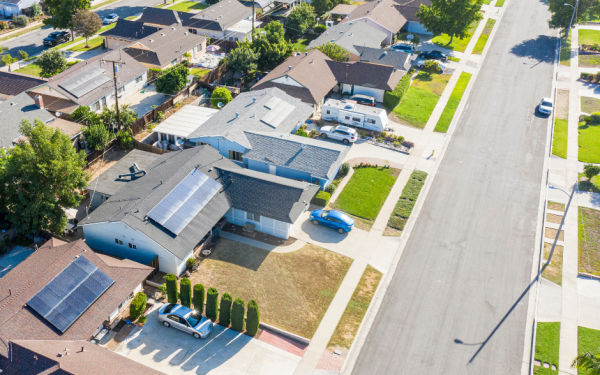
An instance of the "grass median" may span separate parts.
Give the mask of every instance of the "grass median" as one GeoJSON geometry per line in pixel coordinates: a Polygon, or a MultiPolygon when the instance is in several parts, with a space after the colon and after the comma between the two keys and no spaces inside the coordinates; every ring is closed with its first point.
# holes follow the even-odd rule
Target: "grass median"
{"type": "Polygon", "coordinates": [[[566,159],[567,155],[568,135],[568,120],[556,118],[555,121],[553,140],[552,153],[554,155],[566,159]]]}
{"type": "Polygon", "coordinates": [[[183,1],[176,4],[170,6],[166,4],[165,8],[176,11],[184,12],[188,12],[191,10],[201,10],[205,9],[209,6],[208,5],[203,3],[192,1],[183,1]]]}
{"type": "Polygon", "coordinates": [[[588,124],[585,122],[580,122],[578,132],[579,133],[578,140],[579,147],[578,158],[580,162],[589,163],[600,164],[600,123],[595,124],[593,123],[588,124]]]}
{"type": "MultiPolygon", "coordinates": [[[[578,355],[584,354],[589,351],[594,354],[598,354],[598,350],[600,347],[600,331],[598,330],[583,327],[579,326],[578,329],[578,355]]],[[[586,370],[577,370],[577,375],[588,375],[593,373],[586,370]]]]}
{"type": "Polygon", "coordinates": [[[489,18],[487,21],[485,26],[480,36],[477,41],[472,53],[475,54],[482,54],[496,21],[496,20],[489,18]]]}
{"type": "Polygon", "coordinates": [[[578,222],[579,228],[578,232],[579,252],[579,272],[600,276],[600,211],[583,207],[579,207],[579,218],[578,222]]]}
{"type": "Polygon", "coordinates": [[[560,323],[556,322],[539,322],[537,325],[535,352],[534,359],[541,362],[541,364],[548,363],[550,368],[545,368],[542,366],[534,366],[534,375],[554,375],[559,374],[557,370],[553,370],[552,366],[558,370],[559,361],[560,331],[560,323]]]}
{"type": "Polygon", "coordinates": [[[67,50],[71,51],[74,51],[81,52],[94,50],[103,46],[104,41],[104,37],[100,36],[98,36],[88,40],[89,48],[88,45],[87,47],[85,42],[72,47],[67,50]]]}
{"type": "MultiPolygon", "coordinates": [[[[542,277],[558,285],[562,285],[562,268],[563,250],[563,246],[556,245],[552,256],[550,264],[544,263],[542,267],[542,277]]],[[[552,248],[552,244],[548,243],[544,243],[544,250],[543,257],[546,261],[550,255],[552,248]]]]}
{"type": "Polygon", "coordinates": [[[472,74],[466,72],[462,72],[456,85],[452,92],[448,102],[445,107],[443,112],[435,127],[434,131],[443,133],[447,132],[449,127],[456,112],[458,106],[466,89],[471,78],[472,74]]]}
{"type": "Polygon", "coordinates": [[[388,227],[392,228],[398,231],[402,231],[413,210],[414,206],[424,184],[428,174],[422,171],[413,171],[407,183],[403,189],[402,193],[388,221],[388,227]]]}
{"type": "MultiPolygon", "coordinates": [[[[561,49],[560,54],[560,63],[561,65],[570,66],[571,54],[571,33],[569,33],[569,36],[565,43],[564,47],[561,49]]],[[[562,44],[562,39],[561,42],[562,44]]]]}

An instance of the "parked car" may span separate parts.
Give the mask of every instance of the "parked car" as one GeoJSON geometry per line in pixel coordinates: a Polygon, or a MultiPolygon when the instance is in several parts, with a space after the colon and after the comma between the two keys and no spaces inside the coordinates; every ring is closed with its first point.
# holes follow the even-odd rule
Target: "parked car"
{"type": "Polygon", "coordinates": [[[448,58],[448,56],[437,50],[432,50],[434,51],[427,51],[421,52],[418,56],[418,58],[429,60],[435,60],[446,61],[448,58]]]}
{"type": "Polygon", "coordinates": [[[552,114],[553,106],[553,104],[552,99],[544,97],[545,98],[542,98],[539,105],[538,106],[538,111],[543,114],[550,115],[552,114]]]}
{"type": "Polygon", "coordinates": [[[356,101],[358,104],[370,106],[374,106],[376,105],[376,101],[374,97],[366,95],[362,95],[358,94],[350,97],[349,99],[352,100],[356,101]]]}
{"type": "Polygon", "coordinates": [[[50,33],[47,37],[43,39],[43,44],[46,46],[50,47],[58,45],[69,41],[71,37],[71,33],[68,31],[55,31],[51,33],[50,33]]]}
{"type": "Polygon", "coordinates": [[[429,61],[432,61],[438,63],[439,67],[440,67],[442,72],[444,72],[446,68],[446,65],[441,62],[441,61],[433,59],[417,59],[416,62],[417,67],[422,69],[425,67],[425,63],[429,61]]]}
{"type": "Polygon", "coordinates": [[[415,51],[415,47],[412,45],[401,43],[399,43],[388,47],[390,50],[403,52],[414,53],[415,51]]]}
{"type": "Polygon", "coordinates": [[[357,134],[356,130],[345,126],[340,125],[335,127],[331,126],[327,126],[321,127],[320,132],[321,130],[320,137],[324,139],[329,138],[335,140],[339,140],[343,143],[347,145],[355,142],[357,138],[357,134]]]}
{"type": "Polygon", "coordinates": [[[111,24],[117,22],[117,21],[119,18],[119,16],[115,13],[113,13],[108,15],[103,19],[103,23],[106,24],[111,24]]]}
{"type": "Polygon", "coordinates": [[[157,311],[158,318],[165,327],[173,327],[183,331],[192,335],[198,339],[207,337],[212,331],[213,324],[210,320],[199,313],[187,307],[177,304],[166,304],[157,311]]]}
{"type": "Polygon", "coordinates": [[[354,225],[354,220],[345,214],[334,210],[328,210],[318,209],[311,212],[310,217],[310,221],[315,225],[321,225],[329,227],[337,230],[341,234],[346,233],[351,231],[354,225]]]}

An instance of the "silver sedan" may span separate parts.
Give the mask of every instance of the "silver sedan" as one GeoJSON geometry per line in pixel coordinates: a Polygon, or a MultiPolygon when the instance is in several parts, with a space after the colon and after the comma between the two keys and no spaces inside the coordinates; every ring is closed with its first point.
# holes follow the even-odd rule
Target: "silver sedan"
{"type": "Polygon", "coordinates": [[[177,304],[166,304],[157,311],[158,318],[165,327],[173,327],[188,333],[198,339],[207,337],[212,331],[213,323],[207,318],[196,311],[184,306],[177,304]]]}

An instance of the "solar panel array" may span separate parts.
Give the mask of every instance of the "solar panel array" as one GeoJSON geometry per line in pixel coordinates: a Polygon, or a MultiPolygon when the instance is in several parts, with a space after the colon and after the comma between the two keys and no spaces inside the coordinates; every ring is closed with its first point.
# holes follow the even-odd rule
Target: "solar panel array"
{"type": "Polygon", "coordinates": [[[59,86],[77,98],[79,98],[95,89],[105,83],[110,81],[110,78],[105,74],[105,70],[102,68],[97,66],[93,66],[88,69],[74,76],[59,84],[59,86]]]}
{"type": "Polygon", "coordinates": [[[166,196],[148,213],[148,217],[157,222],[177,236],[200,211],[220,189],[222,185],[209,177],[197,169],[194,169],[166,196]]]}
{"type": "Polygon", "coordinates": [[[68,266],[26,303],[29,306],[60,331],[65,332],[115,281],[83,256],[79,256],[68,266]]]}
{"type": "Polygon", "coordinates": [[[295,109],[295,106],[277,97],[272,97],[265,105],[269,110],[260,120],[275,128],[280,125],[283,120],[295,109]]]}

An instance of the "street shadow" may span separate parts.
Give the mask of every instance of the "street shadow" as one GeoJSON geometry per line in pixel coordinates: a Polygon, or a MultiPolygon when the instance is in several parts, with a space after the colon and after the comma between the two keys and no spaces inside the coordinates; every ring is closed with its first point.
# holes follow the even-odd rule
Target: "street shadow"
{"type": "Polygon", "coordinates": [[[516,56],[529,58],[541,63],[553,63],[555,56],[555,50],[557,38],[544,35],[540,35],[535,38],[526,40],[512,47],[510,53],[516,56]]]}
{"type": "Polygon", "coordinates": [[[596,83],[593,83],[589,81],[585,81],[580,79],[577,80],[580,82],[581,82],[581,87],[586,89],[590,91],[594,94],[600,94],[600,84],[596,83]]]}

